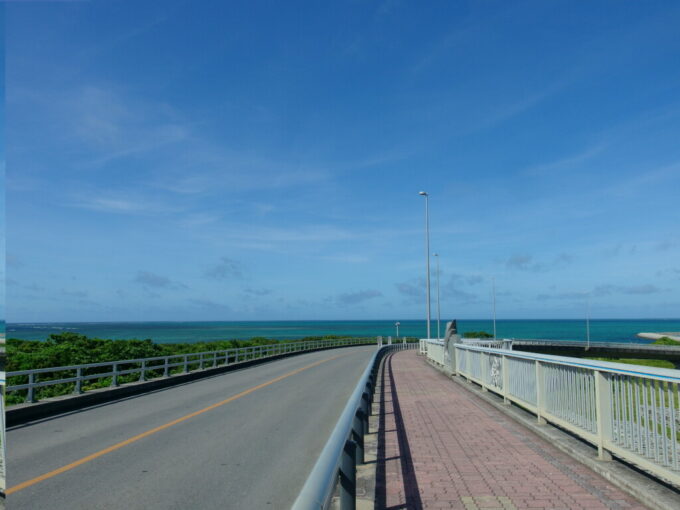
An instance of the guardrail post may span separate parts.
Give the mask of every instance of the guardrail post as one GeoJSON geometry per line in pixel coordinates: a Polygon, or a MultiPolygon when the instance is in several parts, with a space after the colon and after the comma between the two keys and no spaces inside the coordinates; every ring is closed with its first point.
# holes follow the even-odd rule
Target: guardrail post
{"type": "Polygon", "coordinates": [[[364,419],[362,409],[358,409],[356,413],[354,419],[352,434],[355,442],[357,446],[356,449],[356,462],[359,464],[364,464],[365,460],[364,451],[364,436],[365,432],[364,427],[364,419]]]}
{"type": "Polygon", "coordinates": [[[146,364],[146,360],[142,360],[141,367],[140,375],[139,380],[141,382],[145,381],[145,374],[146,364]]]}
{"type": "Polygon", "coordinates": [[[28,381],[29,387],[27,392],[27,396],[26,400],[30,403],[35,403],[36,401],[35,397],[33,384],[35,383],[35,374],[33,373],[29,373],[28,376],[28,381]]]}
{"type": "Polygon", "coordinates": [[[213,362],[212,366],[213,368],[217,366],[217,351],[216,351],[212,353],[213,355],[213,362]]]}
{"type": "Polygon", "coordinates": [[[78,394],[82,394],[83,393],[82,388],[82,367],[78,367],[76,370],[76,378],[77,378],[75,386],[74,393],[78,394]]]}
{"type": "Polygon", "coordinates": [[[543,415],[545,404],[544,372],[542,363],[538,361],[535,361],[536,394],[537,423],[540,425],[546,425],[546,421],[543,415]]]}
{"type": "Polygon", "coordinates": [[[362,395],[362,408],[364,415],[364,432],[365,434],[369,433],[369,417],[371,414],[370,397],[368,391],[365,391],[362,395]]]}
{"type": "Polygon", "coordinates": [[[113,365],[113,369],[112,386],[116,387],[119,386],[118,376],[119,368],[119,364],[114,362],[113,365]]]}
{"type": "Polygon", "coordinates": [[[168,377],[169,375],[169,357],[165,357],[164,360],[164,370],[163,377],[168,377]]]}
{"type": "Polygon", "coordinates": [[[605,444],[612,440],[611,417],[611,392],[610,381],[606,374],[599,371],[595,371],[595,389],[596,411],[598,458],[603,461],[611,461],[612,457],[609,451],[605,450],[605,444]]]}
{"type": "Polygon", "coordinates": [[[344,447],[341,464],[340,473],[340,510],[356,510],[356,442],[347,439],[344,447]]]}
{"type": "Polygon", "coordinates": [[[184,355],[184,373],[188,373],[188,355],[184,355]]]}

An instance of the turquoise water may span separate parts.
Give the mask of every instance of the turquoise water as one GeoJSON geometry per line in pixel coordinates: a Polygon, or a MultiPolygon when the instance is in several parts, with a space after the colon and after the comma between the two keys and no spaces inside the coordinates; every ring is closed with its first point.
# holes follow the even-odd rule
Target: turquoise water
{"type": "MultiPolygon", "coordinates": [[[[395,321],[264,321],[260,322],[124,322],[102,323],[56,323],[6,324],[6,338],[45,340],[50,334],[70,331],[92,337],[116,339],[148,338],[160,343],[208,341],[226,339],[247,339],[258,336],[282,340],[293,339],[310,336],[334,335],[361,336],[395,335],[395,321]]],[[[586,325],[584,320],[498,320],[497,325],[497,337],[502,338],[528,338],[566,340],[586,340],[586,325]]],[[[609,320],[599,319],[590,321],[591,341],[646,342],[636,337],[638,332],[659,332],[680,331],[680,319],[609,320]]],[[[400,336],[424,337],[426,332],[425,321],[405,321],[400,321],[400,336]]],[[[491,320],[459,320],[458,325],[460,332],[484,330],[491,333],[493,328],[491,320]]],[[[437,322],[432,321],[432,336],[436,336],[437,322]]],[[[445,323],[441,324],[443,336],[445,323]]]]}

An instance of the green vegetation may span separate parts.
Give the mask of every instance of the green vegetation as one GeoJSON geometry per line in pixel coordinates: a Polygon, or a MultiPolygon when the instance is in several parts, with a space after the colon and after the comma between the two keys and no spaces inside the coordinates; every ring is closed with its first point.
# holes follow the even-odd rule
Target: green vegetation
{"type": "Polygon", "coordinates": [[[463,334],[463,338],[493,338],[493,335],[490,334],[484,331],[469,331],[471,332],[466,332],[463,334]]]}
{"type": "Polygon", "coordinates": [[[664,336],[652,342],[652,344],[657,345],[669,345],[680,346],[680,341],[674,340],[668,337],[664,336]]]}
{"type": "MultiPolygon", "coordinates": [[[[149,339],[116,340],[93,338],[71,332],[59,334],[53,334],[45,341],[39,341],[8,339],[6,344],[8,372],[45,368],[175,355],[188,355],[190,369],[198,368],[201,363],[200,357],[192,353],[227,350],[236,348],[277,344],[283,342],[262,337],[256,337],[249,340],[227,340],[191,343],[155,343],[149,339]]],[[[75,389],[75,382],[70,382],[35,389],[35,396],[38,400],[72,393],[75,389]]],[[[102,377],[83,382],[82,391],[111,386],[112,377],[102,377]]],[[[38,380],[51,380],[71,378],[76,375],[76,370],[66,370],[38,376],[38,380]]],[[[25,402],[27,391],[14,391],[6,396],[6,403],[10,405],[25,402]]],[[[283,343],[327,340],[345,338],[345,336],[328,335],[307,337],[295,340],[287,340],[283,343]]],[[[145,378],[150,379],[163,376],[163,367],[155,369],[153,361],[145,373],[145,378]]],[[[139,380],[140,373],[119,375],[118,380],[120,384],[139,380]]],[[[84,375],[92,375],[110,370],[110,367],[95,367],[82,370],[84,375]]],[[[28,376],[9,377],[8,385],[16,385],[28,383],[28,376]]],[[[121,364],[121,370],[140,368],[140,363],[121,364]]],[[[169,368],[170,375],[183,371],[183,366],[169,368]]],[[[212,365],[212,359],[206,359],[206,366],[212,365]]],[[[418,341],[414,338],[406,338],[408,342],[418,341]]],[[[179,358],[171,362],[180,362],[179,358]]],[[[157,362],[155,366],[159,366],[162,362],[157,362]]]]}
{"type": "Polygon", "coordinates": [[[667,368],[674,369],[675,365],[670,361],[666,360],[646,359],[626,359],[604,358],[597,357],[595,358],[589,358],[588,359],[599,361],[605,361],[609,362],[629,364],[638,365],[661,368],[667,368]]]}

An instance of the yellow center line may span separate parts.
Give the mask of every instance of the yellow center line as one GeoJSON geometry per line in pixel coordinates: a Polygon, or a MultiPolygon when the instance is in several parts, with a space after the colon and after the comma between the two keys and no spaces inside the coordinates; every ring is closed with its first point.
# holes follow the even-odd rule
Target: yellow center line
{"type": "Polygon", "coordinates": [[[32,479],[26,481],[7,489],[5,493],[9,495],[73,469],[81,465],[124,447],[149,436],[202,414],[236,400],[256,391],[271,385],[275,383],[326,362],[348,355],[347,353],[322,360],[303,367],[243,391],[233,396],[204,408],[186,415],[154,428],[148,430],[123,441],[49,472],[32,479]]]}

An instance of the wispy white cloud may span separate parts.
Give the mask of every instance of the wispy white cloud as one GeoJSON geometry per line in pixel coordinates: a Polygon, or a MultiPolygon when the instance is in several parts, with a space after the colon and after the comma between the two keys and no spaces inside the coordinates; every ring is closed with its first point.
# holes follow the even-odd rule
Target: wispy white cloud
{"type": "Polygon", "coordinates": [[[565,172],[571,172],[582,169],[583,164],[588,162],[600,154],[606,149],[607,145],[602,143],[592,146],[560,159],[553,161],[529,167],[523,173],[529,176],[548,176],[556,174],[561,174],[565,172]]]}
{"type": "MultiPolygon", "coordinates": [[[[620,177],[606,190],[606,193],[622,197],[628,197],[633,196],[638,197],[645,193],[648,193],[662,186],[665,187],[669,186],[673,183],[680,186],[680,162],[677,162],[655,168],[642,170],[632,175],[625,177],[620,177]]],[[[649,197],[653,200],[653,196],[649,197]]]]}

